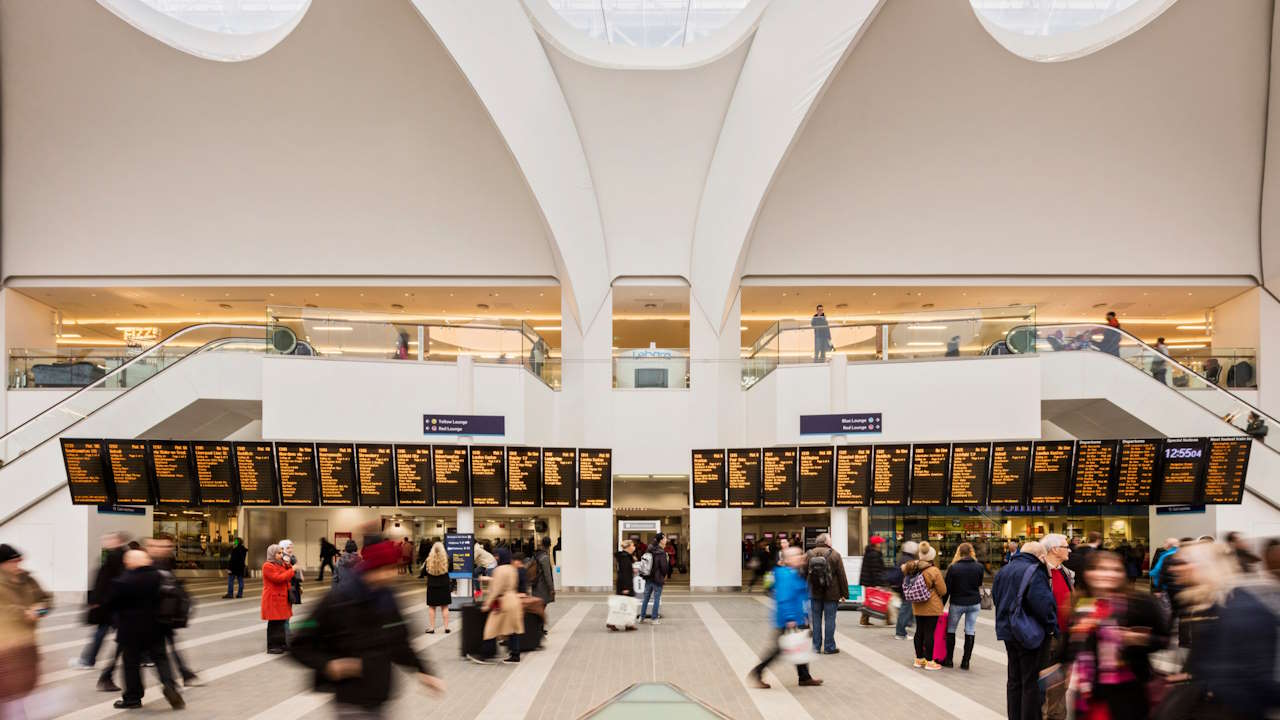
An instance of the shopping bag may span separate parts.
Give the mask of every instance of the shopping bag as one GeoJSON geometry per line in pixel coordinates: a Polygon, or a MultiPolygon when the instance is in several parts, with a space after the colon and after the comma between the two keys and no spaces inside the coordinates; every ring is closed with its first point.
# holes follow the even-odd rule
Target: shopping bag
{"type": "Polygon", "coordinates": [[[944,611],[939,617],[935,631],[933,660],[940,662],[946,659],[946,631],[948,620],[948,612],[944,611]]]}
{"type": "Polygon", "coordinates": [[[884,588],[874,587],[866,587],[864,590],[864,596],[862,606],[863,611],[871,616],[883,619],[888,617],[892,593],[884,588]]]}
{"type": "Polygon", "coordinates": [[[778,642],[782,657],[787,662],[794,665],[808,664],[814,660],[811,633],[799,631],[784,632],[779,638],[778,642]]]}
{"type": "Polygon", "coordinates": [[[624,628],[634,626],[639,612],[639,602],[637,598],[626,596],[615,595],[608,598],[608,613],[605,625],[616,628],[624,628]]]}
{"type": "Polygon", "coordinates": [[[638,597],[643,594],[645,590],[645,580],[637,574],[633,579],[633,590],[638,597]]]}

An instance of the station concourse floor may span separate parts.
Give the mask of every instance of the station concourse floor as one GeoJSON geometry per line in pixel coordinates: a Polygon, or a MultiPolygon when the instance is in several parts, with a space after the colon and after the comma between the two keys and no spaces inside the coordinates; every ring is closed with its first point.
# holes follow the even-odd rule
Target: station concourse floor
{"type": "MultiPolygon", "coordinates": [[[[989,611],[979,624],[972,671],[947,670],[928,672],[911,668],[912,642],[893,639],[893,628],[859,626],[860,613],[840,612],[837,623],[839,654],[820,656],[811,667],[813,675],[826,681],[822,687],[797,687],[794,668],[779,661],[772,666],[771,690],[748,689],[743,678],[772,640],[770,600],[760,592],[690,593],[687,588],[672,587],[663,597],[661,625],[644,624],[635,632],[610,632],[605,626],[606,594],[561,593],[549,609],[549,635],[543,649],[523,654],[520,665],[476,665],[459,656],[459,615],[451,616],[454,633],[426,635],[425,581],[405,579],[397,589],[416,644],[449,686],[441,697],[431,697],[407,674],[397,678],[396,693],[385,709],[390,718],[528,718],[543,720],[579,717],[636,682],[667,681],[731,718],[872,718],[890,720],[926,717],[983,720],[1004,717],[1006,667],[1003,648],[995,639],[989,611]]],[[[179,650],[201,679],[201,686],[183,690],[188,705],[181,718],[281,719],[335,716],[328,695],[311,692],[311,673],[286,656],[265,654],[265,623],[259,619],[260,582],[246,582],[244,600],[224,600],[225,581],[188,580],[197,604],[191,626],[178,633],[179,650]]],[[[143,710],[118,711],[110,706],[120,695],[95,691],[96,671],[69,669],[68,664],[88,642],[91,628],[81,624],[82,608],[62,607],[43,620],[38,635],[41,651],[41,684],[29,708],[31,717],[106,718],[129,712],[142,717],[171,713],[159,690],[154,670],[143,669],[147,688],[143,710]]],[[[329,586],[309,580],[295,618],[306,616],[329,586]]],[[[99,668],[107,662],[115,644],[109,640],[99,657],[99,668]]]]}

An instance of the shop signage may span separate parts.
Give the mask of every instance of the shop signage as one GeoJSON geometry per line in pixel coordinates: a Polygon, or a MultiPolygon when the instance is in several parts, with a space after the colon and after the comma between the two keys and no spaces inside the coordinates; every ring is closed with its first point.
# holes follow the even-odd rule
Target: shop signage
{"type": "Polygon", "coordinates": [[[880,433],[882,429],[882,413],[844,413],[838,414],[800,415],[800,435],[827,435],[880,433]]]}
{"type": "Polygon", "coordinates": [[[145,507],[132,506],[115,504],[104,504],[97,506],[98,514],[105,514],[138,515],[145,515],[146,511],[145,507]]]}
{"type": "Polygon", "coordinates": [[[450,578],[472,579],[474,570],[474,554],[475,537],[473,533],[446,533],[444,537],[444,545],[446,552],[450,559],[450,578]]]}
{"type": "Polygon", "coordinates": [[[477,435],[496,436],[505,436],[505,416],[499,415],[458,415],[424,414],[423,429],[425,435],[456,435],[473,436],[477,435]]]}

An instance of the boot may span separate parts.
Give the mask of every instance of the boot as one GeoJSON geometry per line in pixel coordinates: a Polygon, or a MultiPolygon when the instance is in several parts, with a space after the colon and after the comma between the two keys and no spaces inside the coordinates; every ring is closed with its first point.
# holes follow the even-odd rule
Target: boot
{"type": "Polygon", "coordinates": [[[946,633],[946,654],[945,658],[940,664],[944,667],[950,668],[954,667],[953,661],[956,638],[956,633],[946,633]]]}
{"type": "Polygon", "coordinates": [[[975,642],[975,635],[970,635],[966,634],[964,641],[963,655],[960,669],[965,670],[970,670],[970,660],[975,642]]]}
{"type": "Polygon", "coordinates": [[[871,625],[869,616],[865,614],[861,615],[860,625],[867,626],[871,625]]]}

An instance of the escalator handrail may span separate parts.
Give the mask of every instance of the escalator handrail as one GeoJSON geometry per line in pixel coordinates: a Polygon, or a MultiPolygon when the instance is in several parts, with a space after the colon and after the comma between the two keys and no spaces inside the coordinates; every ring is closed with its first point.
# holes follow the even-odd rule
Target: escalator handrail
{"type": "MultiPolygon", "coordinates": [[[[79,389],[0,436],[0,443],[7,441],[14,435],[36,421],[54,412],[60,407],[88,391],[101,388],[104,383],[143,360],[152,356],[165,346],[193,331],[212,329],[245,330],[258,330],[264,332],[263,338],[264,346],[266,326],[260,325],[221,323],[205,323],[186,327],[181,329],[132,358],[93,382],[79,389]]],[[[251,338],[239,338],[229,337],[216,339],[193,349],[179,360],[203,352],[228,341],[237,340],[255,340],[251,338]]],[[[151,375],[138,382],[139,386],[155,375],[151,375]]],[[[11,463],[18,458],[14,457],[7,462],[11,463]]]]}

